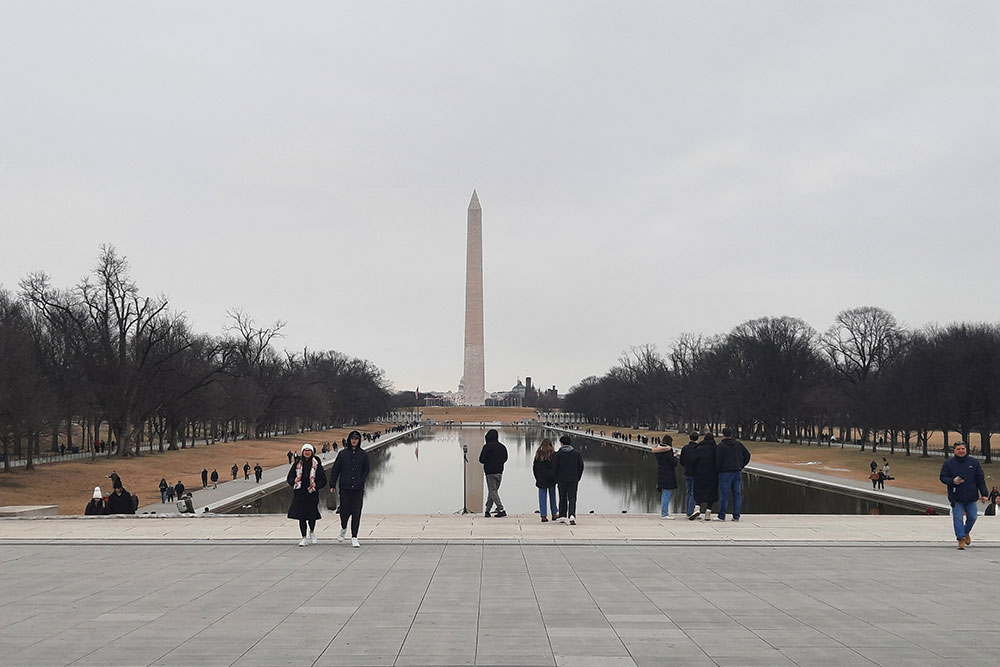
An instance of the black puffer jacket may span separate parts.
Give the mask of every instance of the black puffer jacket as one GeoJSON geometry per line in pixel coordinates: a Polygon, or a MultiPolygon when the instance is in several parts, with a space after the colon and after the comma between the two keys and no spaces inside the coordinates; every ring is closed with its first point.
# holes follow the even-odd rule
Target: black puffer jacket
{"type": "Polygon", "coordinates": [[[540,460],[536,459],[533,463],[533,472],[535,480],[535,484],[537,488],[550,488],[556,485],[556,481],[554,467],[553,458],[546,460],[540,460]]]}
{"type": "Polygon", "coordinates": [[[107,514],[136,514],[133,505],[132,495],[123,488],[120,495],[112,491],[107,500],[107,514]]]}
{"type": "Polygon", "coordinates": [[[666,489],[672,490],[677,488],[676,469],[678,461],[674,451],[672,450],[664,452],[657,452],[655,455],[657,463],[657,486],[659,491],[666,489]]]}
{"type": "Polygon", "coordinates": [[[508,453],[506,448],[498,439],[498,434],[495,429],[491,429],[486,433],[485,442],[479,458],[480,463],[484,465],[484,474],[498,474],[503,472],[505,462],[508,460],[508,453]]]}
{"type": "Polygon", "coordinates": [[[339,483],[339,488],[343,490],[363,490],[370,471],[370,465],[368,453],[360,445],[356,447],[346,446],[338,454],[331,470],[330,479],[331,488],[339,483]]]}

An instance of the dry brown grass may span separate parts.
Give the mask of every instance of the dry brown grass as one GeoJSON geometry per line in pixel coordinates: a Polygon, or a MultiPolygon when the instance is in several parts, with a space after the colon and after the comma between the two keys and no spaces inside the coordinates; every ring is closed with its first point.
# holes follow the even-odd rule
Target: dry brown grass
{"type": "MultiPolygon", "coordinates": [[[[198,446],[181,450],[150,454],[145,452],[139,457],[126,459],[110,458],[99,455],[96,460],[76,460],[39,465],[33,472],[18,468],[8,473],[0,473],[0,505],[58,505],[60,514],[82,514],[95,486],[100,486],[105,494],[111,491],[110,471],[115,470],[122,479],[125,488],[139,496],[141,506],[160,501],[159,482],[163,477],[172,485],[181,479],[187,488],[201,489],[201,471],[217,469],[222,481],[231,479],[231,468],[234,463],[238,465],[241,479],[243,466],[247,461],[252,467],[258,462],[265,468],[287,464],[286,452],[291,449],[297,452],[303,443],[310,442],[319,450],[324,442],[340,442],[353,429],[339,428],[330,430],[284,436],[270,440],[239,441],[198,446]]],[[[371,424],[356,428],[362,431],[384,430],[385,424],[371,424]]]]}

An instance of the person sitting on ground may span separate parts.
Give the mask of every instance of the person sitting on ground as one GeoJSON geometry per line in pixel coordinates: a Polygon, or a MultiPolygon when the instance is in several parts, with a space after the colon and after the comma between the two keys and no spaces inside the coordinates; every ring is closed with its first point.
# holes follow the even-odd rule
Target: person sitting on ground
{"type": "Polygon", "coordinates": [[[94,488],[92,499],[85,508],[85,515],[89,516],[96,515],[103,515],[107,514],[107,507],[100,487],[98,486],[94,488]]]}

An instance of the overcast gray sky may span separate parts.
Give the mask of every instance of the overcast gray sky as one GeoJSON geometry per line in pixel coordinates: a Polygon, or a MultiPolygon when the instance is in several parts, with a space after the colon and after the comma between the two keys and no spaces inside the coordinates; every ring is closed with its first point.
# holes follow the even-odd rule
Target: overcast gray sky
{"type": "Polygon", "coordinates": [[[997,250],[1000,243],[1000,4],[993,2],[508,2],[502,3],[4,2],[0,7],[0,283],[11,290],[27,272],[44,268],[58,285],[71,286],[94,266],[100,244],[108,242],[129,258],[141,290],[166,294],[200,332],[221,333],[228,308],[244,308],[261,323],[286,320],[285,348],[332,349],[373,360],[399,389],[455,389],[462,373],[466,207],[475,188],[483,206],[487,390],[510,388],[518,375],[564,391],[585,376],[604,373],[629,346],[653,342],[664,351],[681,332],[721,333],[756,316],[794,315],[825,331],[839,310],[862,305],[884,306],[906,324],[999,319],[997,250]]]}

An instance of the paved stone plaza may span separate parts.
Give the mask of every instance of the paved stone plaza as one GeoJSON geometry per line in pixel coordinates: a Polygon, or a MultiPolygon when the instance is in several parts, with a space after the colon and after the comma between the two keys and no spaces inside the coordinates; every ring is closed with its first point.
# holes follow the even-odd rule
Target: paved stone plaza
{"type": "MultiPolygon", "coordinates": [[[[302,549],[291,539],[263,543],[182,539],[140,541],[0,539],[0,665],[62,666],[183,665],[248,667],[270,665],[827,665],[993,665],[1000,650],[1000,628],[991,609],[1000,595],[998,543],[974,543],[966,552],[956,552],[947,541],[923,544],[724,542],[597,544],[577,539],[554,544],[371,540],[358,550],[327,540],[302,549]]],[[[15,524],[58,525],[57,521],[5,521],[3,535],[15,524]]],[[[82,527],[116,523],[76,521],[82,527]]]]}

